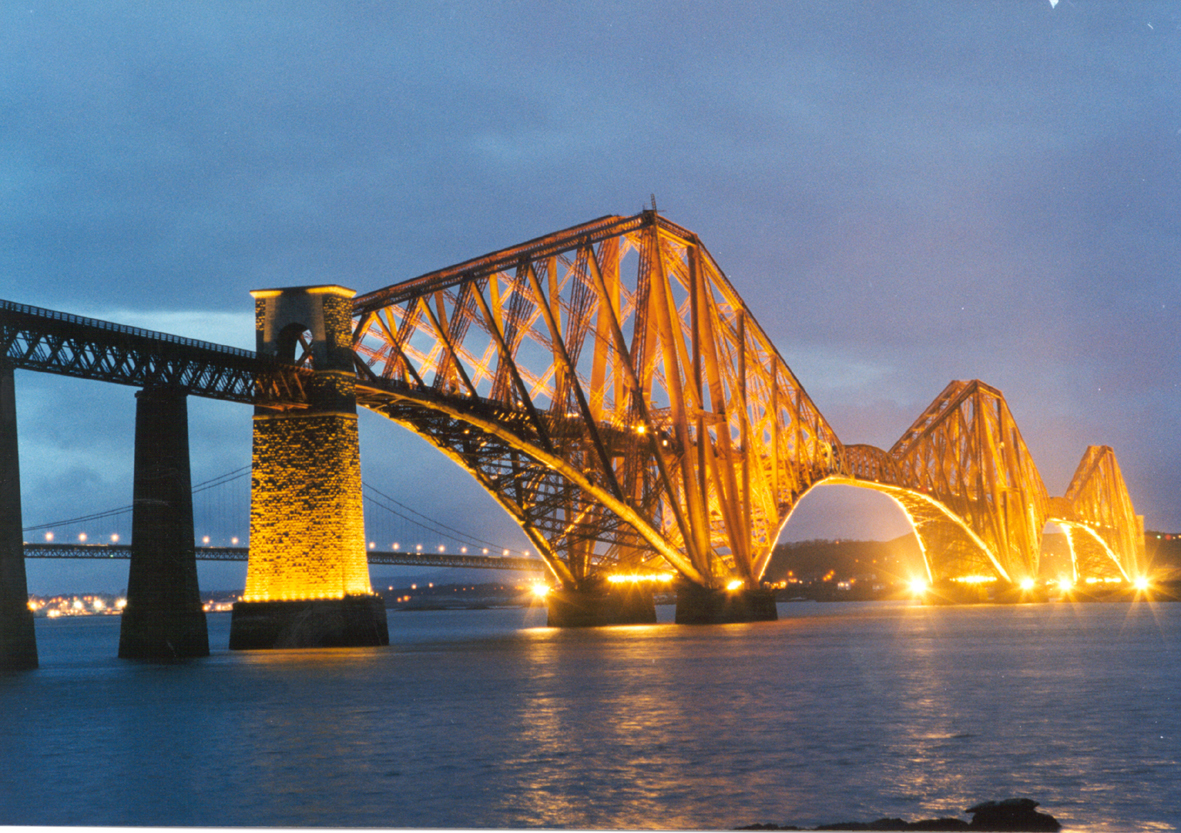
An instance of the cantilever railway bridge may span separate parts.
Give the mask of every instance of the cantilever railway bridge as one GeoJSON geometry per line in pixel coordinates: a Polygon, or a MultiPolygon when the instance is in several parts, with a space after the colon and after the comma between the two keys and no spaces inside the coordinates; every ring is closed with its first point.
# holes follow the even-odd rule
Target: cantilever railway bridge
{"type": "MultiPolygon", "coordinates": [[[[576,588],[614,574],[673,569],[692,584],[710,588],[759,583],[780,532],[803,495],[820,484],[835,483],[875,489],[894,498],[915,527],[931,581],[983,575],[1010,584],[1037,576],[1042,532],[1048,521],[1062,525],[1071,541],[1076,577],[1134,577],[1142,567],[1143,533],[1111,447],[1088,447],[1064,496],[1050,497],[1000,391],[980,381],[952,381],[889,450],[841,442],[697,235],[651,210],[629,217],[608,216],[353,298],[353,351],[357,402],[423,437],[470,474],[516,519],[558,582],[576,588]]],[[[291,361],[0,301],[0,350],[7,369],[38,370],[246,403],[280,412],[304,407],[315,364],[307,337],[294,344],[291,361]]]]}

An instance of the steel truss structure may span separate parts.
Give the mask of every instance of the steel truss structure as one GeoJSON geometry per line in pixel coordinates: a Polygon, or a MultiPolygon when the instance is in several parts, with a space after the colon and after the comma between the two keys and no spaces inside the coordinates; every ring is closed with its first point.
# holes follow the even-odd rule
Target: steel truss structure
{"type": "Polygon", "coordinates": [[[203,397],[281,408],[299,407],[304,398],[305,371],[258,357],[254,352],[0,300],[0,360],[18,368],[147,388],[165,388],[203,397]]]}
{"type": "Polygon", "coordinates": [[[713,587],[760,580],[780,531],[803,493],[825,482],[874,488],[891,496],[910,518],[924,552],[929,579],[984,576],[1014,583],[1037,576],[1043,530],[1047,521],[1059,522],[1071,533],[1078,571],[1135,573],[1140,529],[1114,462],[1083,463],[1066,499],[1051,499],[1000,391],[979,381],[951,382],[890,450],[842,444],[695,234],[650,210],[632,217],[606,217],[360,296],[354,302],[358,402],[424,437],[476,478],[521,525],[560,582],[576,587],[616,572],[644,572],[670,565],[688,580],[713,587]],[[1086,548],[1099,540],[1102,558],[1086,548]]]}
{"type": "MultiPolygon", "coordinates": [[[[631,217],[606,217],[354,298],[353,309],[357,401],[427,439],[468,472],[517,520],[555,577],[569,588],[592,585],[614,573],[651,574],[672,568],[685,579],[710,588],[760,581],[781,530],[803,494],[823,482],[854,485],[883,491],[900,505],[916,529],[930,580],[983,575],[1014,583],[1037,576],[1043,530],[1048,521],[1066,530],[1076,578],[1138,577],[1143,559],[1143,530],[1110,447],[1089,447],[1064,497],[1050,498],[1001,392],[979,381],[952,381],[889,450],[841,443],[696,234],[649,210],[631,217]]],[[[12,366],[283,409],[303,407],[312,369],[260,358],[254,353],[0,300],[0,360],[12,366]]]]}
{"type": "Polygon", "coordinates": [[[670,564],[685,577],[706,587],[759,579],[791,508],[807,488],[840,469],[838,439],[696,235],[649,210],[633,217],[607,217],[354,299],[359,402],[422,435],[473,475],[519,522],[558,578],[576,587],[610,572],[643,572],[670,564]]]}
{"type": "Polygon", "coordinates": [[[851,457],[854,461],[871,460],[851,469],[847,482],[879,489],[895,499],[912,522],[927,564],[928,579],[994,576],[1011,583],[1037,576],[1042,534],[1047,518],[1047,491],[1000,391],[977,380],[951,382],[887,453],[861,445],[851,457]]]}
{"type": "Polygon", "coordinates": [[[846,472],[827,481],[874,488],[891,496],[909,517],[923,551],[929,580],[992,576],[1013,584],[1038,577],[1043,532],[1047,523],[1058,524],[1066,533],[1074,567],[1073,579],[1119,577],[1127,581],[1139,575],[1143,558],[1143,522],[1135,513],[1112,450],[1104,445],[1088,448],[1064,497],[1051,499],[1000,390],[977,380],[951,382],[888,452],[869,446],[845,446],[846,472]]]}
{"type": "Polygon", "coordinates": [[[1067,535],[1072,561],[1074,582],[1090,578],[1114,578],[1129,580],[1140,575],[1145,561],[1143,517],[1136,515],[1113,450],[1107,446],[1089,446],[1067,489],[1065,496],[1051,501],[1051,520],[1059,525],[1067,535]]]}

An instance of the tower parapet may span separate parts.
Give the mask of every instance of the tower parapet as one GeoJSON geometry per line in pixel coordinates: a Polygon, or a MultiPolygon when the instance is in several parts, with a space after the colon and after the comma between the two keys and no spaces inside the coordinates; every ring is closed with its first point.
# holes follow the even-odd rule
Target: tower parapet
{"type": "Polygon", "coordinates": [[[306,408],[278,413],[257,407],[254,420],[250,555],[244,599],[234,606],[230,649],[389,644],[384,602],[372,591],[366,559],[358,434],[351,345],[351,291],[338,285],[252,291],[256,306],[257,353],[306,366],[313,371],[306,408]]]}

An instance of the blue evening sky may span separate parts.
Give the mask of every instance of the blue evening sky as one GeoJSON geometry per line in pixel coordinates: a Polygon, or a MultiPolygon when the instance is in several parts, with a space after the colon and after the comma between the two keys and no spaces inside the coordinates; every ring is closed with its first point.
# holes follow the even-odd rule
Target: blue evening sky
{"type": "MultiPolygon", "coordinates": [[[[1174,2],[1073,0],[730,2],[28,2],[0,8],[0,298],[252,348],[252,288],[336,282],[364,292],[602,215],[636,213],[655,195],[662,214],[698,233],[842,439],[888,447],[950,380],[979,378],[1003,390],[1051,493],[1061,495],[1088,443],[1113,445],[1136,506],[1150,529],[1181,530],[1181,447],[1178,443],[1181,259],[1181,7],[1174,2]]],[[[24,520],[29,525],[130,504],[134,390],[17,372],[24,520]]],[[[441,456],[396,426],[368,414],[362,423],[365,479],[427,514],[474,527],[506,545],[527,546],[489,498],[441,456]]],[[[900,515],[882,497],[833,487],[807,497],[783,537],[891,537],[905,531],[900,515]]],[[[249,464],[250,409],[194,400],[190,407],[194,482],[249,464]]],[[[100,581],[80,566],[29,564],[32,591],[63,581],[100,581]]]]}

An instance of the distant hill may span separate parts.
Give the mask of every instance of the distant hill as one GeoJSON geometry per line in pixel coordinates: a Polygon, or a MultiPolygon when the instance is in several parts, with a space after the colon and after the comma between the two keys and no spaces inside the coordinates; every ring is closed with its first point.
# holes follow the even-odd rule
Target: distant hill
{"type": "Polygon", "coordinates": [[[1174,578],[1181,578],[1181,533],[1170,533],[1148,530],[1145,534],[1145,549],[1149,568],[1151,572],[1159,574],[1170,574],[1174,578]]]}
{"type": "Polygon", "coordinates": [[[912,533],[889,541],[827,540],[813,540],[780,544],[775,547],[763,580],[770,582],[779,582],[793,578],[805,582],[823,580],[831,571],[833,580],[840,581],[858,577],[872,577],[885,581],[906,582],[914,575],[923,573],[921,554],[916,537],[912,533]]]}
{"type": "MultiPolygon", "coordinates": [[[[886,582],[903,582],[923,573],[920,549],[915,535],[908,534],[889,541],[829,540],[811,540],[776,545],[764,579],[769,582],[778,582],[793,578],[805,582],[822,580],[832,572],[831,581],[846,581],[851,578],[873,578],[886,582]]],[[[1181,534],[1147,531],[1145,535],[1146,553],[1149,569],[1154,573],[1181,577],[1181,534]]],[[[1043,537],[1042,573],[1048,577],[1069,570],[1069,552],[1064,534],[1048,533],[1043,537]]]]}

